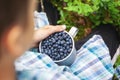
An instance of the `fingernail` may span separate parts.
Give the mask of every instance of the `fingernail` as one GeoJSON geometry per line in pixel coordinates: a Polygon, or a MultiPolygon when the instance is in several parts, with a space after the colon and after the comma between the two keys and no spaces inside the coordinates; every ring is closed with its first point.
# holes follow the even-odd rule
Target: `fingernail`
{"type": "Polygon", "coordinates": [[[62,28],[65,29],[66,29],[66,25],[62,25],[62,28]]]}

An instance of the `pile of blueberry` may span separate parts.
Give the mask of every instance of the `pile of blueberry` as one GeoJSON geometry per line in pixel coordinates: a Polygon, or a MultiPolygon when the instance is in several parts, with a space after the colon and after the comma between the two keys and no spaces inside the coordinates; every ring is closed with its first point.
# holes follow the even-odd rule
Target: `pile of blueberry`
{"type": "Polygon", "coordinates": [[[42,41],[41,46],[41,53],[45,53],[46,54],[50,57],[55,61],[64,59],[66,57],[70,54],[71,50],[72,50],[73,44],[72,40],[68,33],[64,32],[63,30],[62,32],[58,32],[51,35],[42,41]]]}

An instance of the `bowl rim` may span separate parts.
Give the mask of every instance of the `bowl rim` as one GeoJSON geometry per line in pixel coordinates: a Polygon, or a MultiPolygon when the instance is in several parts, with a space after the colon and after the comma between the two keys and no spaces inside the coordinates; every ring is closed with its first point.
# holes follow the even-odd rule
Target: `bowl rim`
{"type": "MultiPolygon", "coordinates": [[[[73,53],[74,48],[75,46],[73,45],[75,45],[73,37],[66,31],[62,31],[68,34],[71,38],[72,40],[72,45],[73,43],[72,48],[72,49],[70,53],[64,58],[60,60],[52,60],[55,62],[61,62],[65,60],[70,57],[73,53]]],[[[39,45],[39,50],[41,54],[41,45],[43,40],[42,40],[39,45]]],[[[43,52],[42,54],[44,54],[43,52]]]]}

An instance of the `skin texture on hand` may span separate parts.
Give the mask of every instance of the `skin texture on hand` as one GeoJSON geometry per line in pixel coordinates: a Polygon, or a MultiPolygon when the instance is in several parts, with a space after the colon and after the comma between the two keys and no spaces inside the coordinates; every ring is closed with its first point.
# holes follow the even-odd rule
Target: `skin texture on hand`
{"type": "Polygon", "coordinates": [[[58,32],[62,31],[66,29],[66,26],[64,25],[58,25],[56,26],[48,25],[46,26],[41,28],[37,30],[36,29],[33,37],[33,42],[32,47],[38,46],[37,45],[37,43],[48,37],[50,35],[56,32],[58,32]]]}

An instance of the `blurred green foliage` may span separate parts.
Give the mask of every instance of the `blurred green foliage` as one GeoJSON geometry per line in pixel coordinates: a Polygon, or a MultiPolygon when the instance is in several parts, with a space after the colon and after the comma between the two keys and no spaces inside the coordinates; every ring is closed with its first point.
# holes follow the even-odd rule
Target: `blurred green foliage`
{"type": "Polygon", "coordinates": [[[120,56],[118,56],[117,60],[114,66],[115,68],[120,65],[120,56]]]}
{"type": "Polygon", "coordinates": [[[67,25],[67,29],[69,29],[73,26],[75,26],[79,28],[79,33],[77,37],[80,38],[84,37],[85,31],[84,29],[89,27],[90,29],[94,28],[102,23],[105,24],[110,23],[118,27],[115,28],[118,30],[120,29],[120,0],[51,0],[52,3],[56,6],[59,11],[61,16],[59,22],[58,20],[58,24],[65,24],[67,25]]]}

